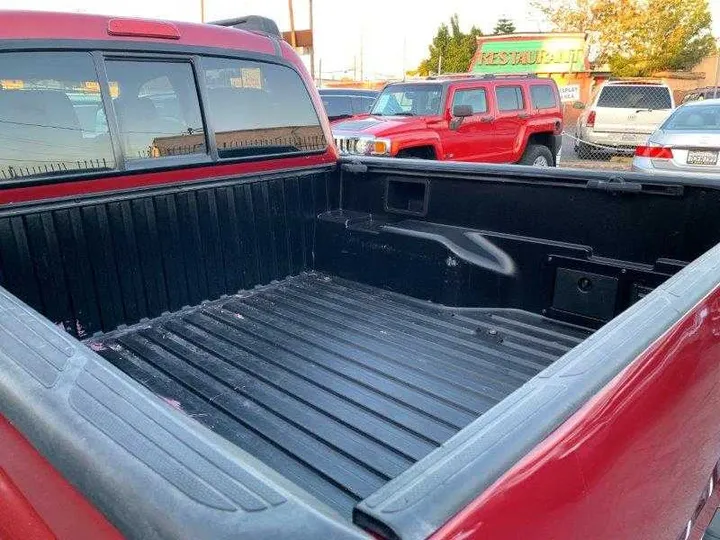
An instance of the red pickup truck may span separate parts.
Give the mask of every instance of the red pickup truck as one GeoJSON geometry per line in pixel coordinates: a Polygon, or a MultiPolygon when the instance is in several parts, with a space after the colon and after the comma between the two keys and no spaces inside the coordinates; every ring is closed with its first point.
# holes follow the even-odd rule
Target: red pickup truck
{"type": "Polygon", "coordinates": [[[266,20],[261,32],[245,18],[215,26],[70,14],[4,12],[0,14],[0,476],[0,538],[87,538],[500,539],[698,539],[717,506],[717,466],[720,450],[720,189],[713,179],[362,157],[338,158],[321,102],[301,61],[266,20]]]}
{"type": "Polygon", "coordinates": [[[459,161],[499,163],[515,163],[538,166],[553,166],[557,164],[561,148],[562,114],[557,86],[553,80],[517,75],[511,76],[451,77],[425,81],[389,84],[382,92],[368,115],[334,123],[332,127],[336,144],[341,154],[386,156],[459,161]]]}

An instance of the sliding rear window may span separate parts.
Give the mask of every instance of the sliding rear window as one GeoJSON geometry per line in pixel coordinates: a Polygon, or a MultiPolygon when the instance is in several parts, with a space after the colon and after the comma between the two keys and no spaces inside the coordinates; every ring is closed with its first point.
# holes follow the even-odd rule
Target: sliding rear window
{"type": "Polygon", "coordinates": [[[75,172],[98,171],[114,169],[115,163],[94,65],[90,53],[39,52],[35,53],[5,53],[0,56],[0,179],[8,179],[63,175],[75,172]]]}
{"type": "Polygon", "coordinates": [[[219,156],[223,158],[235,158],[319,151],[324,150],[327,145],[319,119],[305,86],[297,73],[293,70],[284,66],[250,61],[214,58],[203,58],[202,63],[207,91],[208,111],[215,133],[219,156]]]}
{"type": "Polygon", "coordinates": [[[198,158],[206,153],[205,137],[199,101],[191,64],[187,62],[124,60],[107,60],[106,65],[111,90],[113,106],[117,118],[120,143],[127,161],[192,155],[198,158]]]}

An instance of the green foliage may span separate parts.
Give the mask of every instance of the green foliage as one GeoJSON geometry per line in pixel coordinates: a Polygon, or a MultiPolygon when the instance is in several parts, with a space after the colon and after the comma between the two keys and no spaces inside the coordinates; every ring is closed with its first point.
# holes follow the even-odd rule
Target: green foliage
{"type": "Polygon", "coordinates": [[[502,34],[510,34],[516,32],[516,28],[514,24],[510,19],[501,16],[498,20],[493,30],[493,34],[497,35],[502,34]]]}
{"type": "Polygon", "coordinates": [[[550,2],[537,3],[535,7],[544,14],[558,31],[585,31],[589,33],[591,44],[597,55],[596,62],[609,64],[613,73],[619,76],[650,76],[658,72],[690,69],[715,50],[714,41],[711,34],[711,16],[707,0],[592,0],[554,0],[550,2]]]}
{"type": "Polygon", "coordinates": [[[441,68],[441,73],[448,73],[467,72],[472,58],[476,50],[477,44],[477,39],[482,33],[479,29],[473,26],[468,34],[461,31],[457,14],[451,17],[449,27],[446,23],[441,24],[429,48],[429,56],[418,66],[417,73],[422,76],[433,74],[438,74],[438,68],[440,64],[440,57],[442,57],[441,68]]]}

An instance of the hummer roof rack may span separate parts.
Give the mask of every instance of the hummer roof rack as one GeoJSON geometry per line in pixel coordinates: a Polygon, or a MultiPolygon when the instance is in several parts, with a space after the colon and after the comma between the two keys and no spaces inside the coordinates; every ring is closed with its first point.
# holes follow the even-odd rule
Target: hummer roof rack
{"type": "Polygon", "coordinates": [[[282,35],[276,23],[271,18],[253,15],[210,22],[209,24],[226,27],[230,27],[271,36],[282,39],[282,35]]]}
{"type": "Polygon", "coordinates": [[[456,79],[479,80],[504,79],[529,78],[537,78],[537,74],[533,73],[491,74],[458,73],[451,73],[449,74],[445,74],[429,76],[426,78],[429,80],[452,80],[456,79]]]}

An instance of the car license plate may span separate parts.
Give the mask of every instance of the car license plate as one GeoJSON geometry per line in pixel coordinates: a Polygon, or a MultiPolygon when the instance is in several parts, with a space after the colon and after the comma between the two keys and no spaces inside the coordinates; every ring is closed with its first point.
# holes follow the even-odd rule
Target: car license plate
{"type": "Polygon", "coordinates": [[[687,164],[692,165],[716,165],[718,161],[718,151],[714,150],[711,151],[707,150],[689,150],[687,158],[687,164]]]}
{"type": "Polygon", "coordinates": [[[629,142],[633,143],[637,141],[637,135],[633,134],[623,134],[621,138],[622,142],[629,142]]]}

